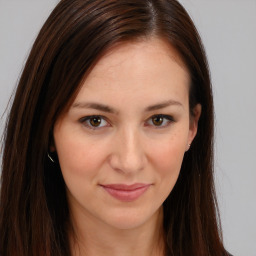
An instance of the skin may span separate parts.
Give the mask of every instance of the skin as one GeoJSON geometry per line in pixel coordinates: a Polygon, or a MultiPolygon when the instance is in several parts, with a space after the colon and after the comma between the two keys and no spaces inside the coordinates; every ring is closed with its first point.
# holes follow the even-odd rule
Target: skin
{"type": "Polygon", "coordinates": [[[67,189],[67,194],[74,232],[71,236],[73,255],[88,255],[135,256],[164,255],[163,232],[162,228],[163,216],[162,204],[174,187],[179,174],[184,154],[196,135],[198,121],[201,111],[200,105],[195,106],[193,118],[189,114],[189,74],[176,51],[169,45],[162,40],[154,38],[134,42],[126,43],[115,47],[99,60],[84,82],[77,96],[69,110],[57,121],[54,127],[54,137],[55,147],[67,189]],[[137,199],[125,202],[112,197],[101,185],[120,184],[144,183],[149,185],[147,190],[137,199]],[[171,116],[171,121],[165,118],[156,120],[151,117],[159,114],[171,116]],[[93,115],[100,116],[95,120],[100,120],[94,128],[92,119],[85,118],[93,115]]]}

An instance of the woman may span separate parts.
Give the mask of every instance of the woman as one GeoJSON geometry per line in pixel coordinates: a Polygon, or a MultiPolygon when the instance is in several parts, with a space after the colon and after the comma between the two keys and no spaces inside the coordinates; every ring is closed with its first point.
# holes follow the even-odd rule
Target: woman
{"type": "Polygon", "coordinates": [[[210,80],[206,58],[200,38],[189,16],[180,4],[174,0],[62,0],[53,11],[41,30],[30,53],[18,86],[6,128],[3,160],[0,211],[0,254],[13,256],[44,255],[186,255],[227,255],[222,243],[213,179],[213,105],[210,80]]]}

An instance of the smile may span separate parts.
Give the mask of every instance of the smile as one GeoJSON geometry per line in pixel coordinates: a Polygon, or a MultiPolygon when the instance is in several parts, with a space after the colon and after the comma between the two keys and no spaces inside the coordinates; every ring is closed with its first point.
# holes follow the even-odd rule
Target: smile
{"type": "Polygon", "coordinates": [[[151,184],[136,183],[136,184],[129,185],[123,184],[113,184],[101,185],[105,190],[107,192],[113,197],[121,201],[128,202],[134,201],[144,194],[150,186],[151,184]]]}

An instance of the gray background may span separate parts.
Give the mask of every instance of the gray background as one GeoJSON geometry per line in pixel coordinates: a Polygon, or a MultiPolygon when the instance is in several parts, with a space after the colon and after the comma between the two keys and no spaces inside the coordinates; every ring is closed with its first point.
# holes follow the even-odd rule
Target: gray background
{"type": "MultiPolygon", "coordinates": [[[[225,244],[228,250],[235,256],[256,256],[256,162],[256,85],[255,81],[256,67],[256,0],[181,0],[196,24],[204,42],[210,63],[215,101],[216,123],[216,158],[215,162],[217,191],[218,195],[225,244]]],[[[16,85],[30,48],[42,24],[58,1],[54,0],[0,0],[0,117],[0,133],[3,129],[5,117],[4,111],[10,96],[16,85]]]]}

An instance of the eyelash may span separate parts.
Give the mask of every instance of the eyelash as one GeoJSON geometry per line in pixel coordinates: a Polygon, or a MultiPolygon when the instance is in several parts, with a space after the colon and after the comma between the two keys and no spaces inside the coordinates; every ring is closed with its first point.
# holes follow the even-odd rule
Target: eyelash
{"type": "Polygon", "coordinates": [[[109,126],[109,123],[105,117],[100,115],[91,115],[93,116],[88,116],[84,117],[79,120],[80,122],[81,123],[86,127],[90,129],[95,130],[100,129],[106,127],[106,126],[96,127],[98,126],[93,126],[88,122],[94,118],[100,118],[101,122],[102,122],[103,119],[108,125],[107,126],[109,126]]]}
{"type": "MultiPolygon", "coordinates": [[[[90,115],[92,116],[87,116],[80,119],[79,118],[79,122],[83,124],[86,127],[93,130],[97,130],[102,128],[110,126],[109,122],[107,120],[104,116],[98,115],[90,115]],[[100,120],[102,123],[102,120],[107,123],[107,125],[101,126],[93,126],[88,122],[94,118],[100,120]]],[[[151,124],[147,124],[146,126],[152,126],[157,129],[165,128],[175,121],[173,117],[169,115],[160,114],[156,114],[147,119],[146,122],[151,122],[151,124]],[[163,120],[164,125],[162,125],[162,124],[158,126],[153,124],[153,119],[156,118],[162,118],[163,120]]]]}
{"type": "Polygon", "coordinates": [[[174,118],[172,116],[168,115],[161,114],[157,114],[152,116],[148,119],[147,118],[147,122],[151,121],[152,124],[154,118],[159,118],[163,119],[163,123],[165,123],[163,126],[162,124],[159,126],[153,124],[149,125],[152,126],[157,129],[164,128],[168,126],[172,123],[174,122],[174,118]]]}

